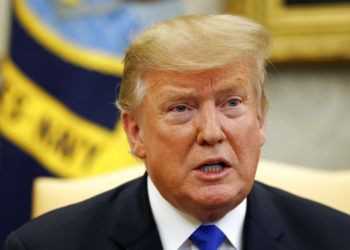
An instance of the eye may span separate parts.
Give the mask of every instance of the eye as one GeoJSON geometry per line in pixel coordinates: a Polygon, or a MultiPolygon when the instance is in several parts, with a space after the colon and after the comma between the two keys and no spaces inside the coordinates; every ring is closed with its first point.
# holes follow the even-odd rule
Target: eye
{"type": "Polygon", "coordinates": [[[187,122],[191,119],[194,113],[194,110],[192,106],[191,105],[183,104],[174,104],[176,105],[171,106],[168,110],[165,117],[166,117],[166,121],[167,121],[171,124],[177,125],[186,123],[187,122]]]}
{"type": "Polygon", "coordinates": [[[187,106],[183,105],[178,105],[174,107],[170,110],[172,111],[177,112],[184,112],[188,109],[187,106]]]}
{"type": "Polygon", "coordinates": [[[233,99],[229,99],[227,102],[228,106],[234,107],[239,105],[241,102],[241,100],[236,98],[231,98],[233,99]]]}

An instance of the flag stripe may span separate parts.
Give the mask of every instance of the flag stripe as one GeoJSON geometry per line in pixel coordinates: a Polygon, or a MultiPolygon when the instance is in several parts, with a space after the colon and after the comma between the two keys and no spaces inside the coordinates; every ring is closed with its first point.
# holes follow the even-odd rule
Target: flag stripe
{"type": "Polygon", "coordinates": [[[114,106],[114,101],[118,91],[118,84],[120,77],[109,75],[104,75],[98,72],[90,71],[66,62],[43,47],[25,31],[18,21],[16,15],[14,15],[12,30],[12,36],[10,54],[13,61],[27,76],[49,93],[58,99],[73,111],[79,115],[94,122],[111,129],[113,129],[118,118],[118,114],[117,110],[114,106]]]}
{"type": "Polygon", "coordinates": [[[100,51],[91,51],[91,49],[84,49],[70,42],[58,35],[41,21],[27,5],[25,0],[15,0],[14,3],[15,14],[19,19],[21,24],[41,45],[50,50],[53,54],[57,54],[66,61],[83,67],[91,70],[98,71],[105,74],[118,75],[122,75],[123,65],[120,58],[100,51]]]}
{"type": "Polygon", "coordinates": [[[76,115],[68,109],[53,97],[49,95],[28,78],[11,62],[8,61],[3,64],[3,71],[5,88],[0,105],[0,114],[1,120],[0,129],[3,134],[12,141],[30,154],[52,172],[58,175],[67,177],[84,176],[99,173],[126,166],[135,164],[136,161],[128,152],[130,148],[120,125],[115,132],[104,128],[96,124],[90,122],[76,115]]]}

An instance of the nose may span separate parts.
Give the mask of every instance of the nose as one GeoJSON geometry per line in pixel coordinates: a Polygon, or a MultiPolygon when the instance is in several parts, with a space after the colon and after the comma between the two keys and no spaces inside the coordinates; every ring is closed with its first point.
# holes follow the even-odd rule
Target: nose
{"type": "Polygon", "coordinates": [[[197,124],[198,131],[197,138],[197,142],[201,145],[214,145],[218,143],[220,143],[226,140],[226,137],[221,125],[219,118],[219,114],[217,112],[215,105],[207,105],[200,110],[199,111],[197,115],[198,115],[196,120],[197,124]]]}

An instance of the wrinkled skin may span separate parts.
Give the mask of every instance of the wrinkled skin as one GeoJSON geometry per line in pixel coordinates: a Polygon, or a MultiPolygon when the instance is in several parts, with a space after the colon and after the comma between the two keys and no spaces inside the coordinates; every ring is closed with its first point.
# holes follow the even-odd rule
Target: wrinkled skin
{"type": "Polygon", "coordinates": [[[257,100],[252,83],[254,68],[251,64],[242,61],[222,68],[190,73],[168,72],[148,72],[144,77],[147,87],[145,97],[135,114],[122,113],[123,124],[131,146],[135,155],[144,160],[148,174],[164,198],[177,208],[190,215],[202,222],[213,221],[219,219],[236,206],[247,196],[253,185],[261,147],[265,141],[265,121],[263,117],[259,116],[257,100]],[[220,163],[226,165],[222,169],[212,172],[205,172],[198,168],[206,164],[220,163]]]}

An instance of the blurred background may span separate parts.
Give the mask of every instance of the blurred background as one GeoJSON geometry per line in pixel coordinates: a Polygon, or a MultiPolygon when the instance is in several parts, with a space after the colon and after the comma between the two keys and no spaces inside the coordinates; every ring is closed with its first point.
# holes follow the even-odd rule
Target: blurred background
{"type": "Polygon", "coordinates": [[[268,116],[268,139],[263,149],[262,158],[299,165],[304,167],[337,170],[350,169],[350,1],[344,0],[186,0],[0,0],[0,200],[0,246],[8,233],[30,219],[32,180],[38,176],[53,176],[71,178],[93,175],[132,165],[137,162],[128,154],[128,145],[118,123],[118,113],[113,104],[117,94],[122,68],[123,52],[134,35],[153,23],[162,19],[184,14],[201,13],[232,13],[250,17],[265,25],[273,35],[274,49],[269,60],[266,93],[270,101],[270,110],[268,116]]]}

